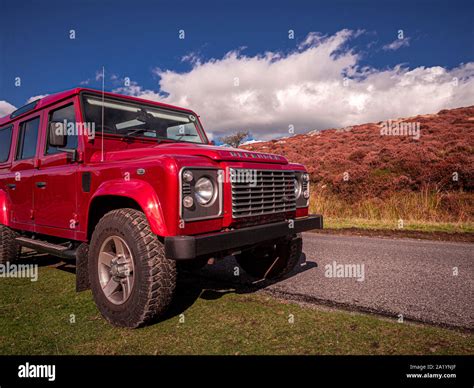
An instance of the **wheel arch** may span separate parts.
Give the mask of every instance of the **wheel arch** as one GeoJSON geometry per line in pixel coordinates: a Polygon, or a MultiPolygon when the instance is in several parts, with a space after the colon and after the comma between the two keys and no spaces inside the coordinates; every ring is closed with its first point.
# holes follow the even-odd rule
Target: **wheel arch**
{"type": "Polygon", "coordinates": [[[108,181],[101,185],[94,194],[89,204],[87,222],[87,235],[89,242],[97,222],[107,213],[113,210],[123,208],[131,208],[142,211],[145,215],[153,233],[159,236],[163,236],[167,235],[167,229],[165,224],[160,202],[156,192],[150,184],[144,181],[132,180],[124,182],[122,179],[115,181],[108,181]]]}

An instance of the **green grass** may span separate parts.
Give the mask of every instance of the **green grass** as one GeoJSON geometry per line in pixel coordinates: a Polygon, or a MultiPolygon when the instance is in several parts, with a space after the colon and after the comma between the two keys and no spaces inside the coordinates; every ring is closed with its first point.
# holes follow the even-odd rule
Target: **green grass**
{"type": "Polygon", "coordinates": [[[474,343],[472,334],[435,327],[406,323],[402,324],[375,316],[338,311],[304,307],[291,303],[282,302],[261,294],[236,294],[232,290],[210,289],[197,293],[198,297],[194,298],[182,291],[178,300],[188,307],[181,309],[174,307],[176,312],[163,321],[138,330],[121,329],[113,327],[101,318],[92,300],[90,292],[74,293],[74,275],[52,267],[40,267],[38,283],[24,279],[0,279],[0,354],[46,355],[59,354],[277,354],[474,354],[474,343]],[[76,323],[70,323],[71,314],[75,316],[76,323]],[[290,313],[294,318],[294,323],[289,322],[290,313]]]}
{"type": "Polygon", "coordinates": [[[355,218],[343,219],[326,217],[324,220],[324,227],[330,229],[341,229],[354,228],[374,230],[403,230],[425,232],[436,232],[459,233],[474,233],[474,223],[466,222],[467,223],[441,222],[432,222],[412,221],[408,220],[403,222],[403,229],[398,228],[398,220],[387,220],[367,219],[355,218]]]}

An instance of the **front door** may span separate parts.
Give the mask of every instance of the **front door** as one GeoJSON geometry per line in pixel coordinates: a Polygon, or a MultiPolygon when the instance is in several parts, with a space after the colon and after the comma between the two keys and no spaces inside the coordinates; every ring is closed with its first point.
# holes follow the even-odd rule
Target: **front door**
{"type": "Polygon", "coordinates": [[[38,168],[35,173],[34,178],[35,218],[36,225],[64,229],[75,229],[77,218],[76,214],[77,202],[77,175],[78,165],[76,161],[72,160],[72,153],[65,151],[77,149],[78,141],[78,135],[75,131],[76,116],[77,108],[72,100],[68,102],[63,102],[52,107],[44,114],[45,122],[42,132],[42,140],[40,147],[38,168]],[[67,124],[62,128],[67,129],[67,138],[65,146],[61,148],[50,145],[48,141],[49,122],[58,122],[67,124]],[[69,122],[75,125],[68,126],[69,122]]]}

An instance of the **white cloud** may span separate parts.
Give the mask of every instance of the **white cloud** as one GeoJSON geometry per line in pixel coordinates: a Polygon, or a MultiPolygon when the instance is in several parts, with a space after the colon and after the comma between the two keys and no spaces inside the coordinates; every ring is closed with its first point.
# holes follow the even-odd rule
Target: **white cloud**
{"type": "Polygon", "coordinates": [[[102,80],[103,76],[103,73],[102,68],[101,70],[97,70],[95,74],[95,80],[98,81],[102,80]]]}
{"type": "Polygon", "coordinates": [[[348,47],[351,40],[362,32],[343,30],[331,36],[312,33],[291,53],[269,52],[255,56],[244,56],[241,51],[230,51],[222,59],[196,60],[191,54],[192,70],[183,73],[167,70],[156,69],[155,73],[160,77],[159,90],[144,89],[133,81],[129,87],[121,87],[114,91],[190,108],[199,113],[205,126],[215,137],[241,129],[250,130],[257,139],[265,139],[288,134],[288,128],[293,124],[296,134],[310,130],[346,126],[397,117],[436,112],[441,109],[474,104],[474,62],[467,63],[450,70],[438,66],[409,69],[400,65],[382,70],[360,65],[361,55],[348,47]]]}
{"type": "Polygon", "coordinates": [[[16,110],[16,107],[4,100],[1,100],[0,103],[0,117],[3,117],[9,114],[15,110],[16,110]]]}
{"type": "Polygon", "coordinates": [[[27,104],[34,101],[45,97],[49,95],[47,94],[43,94],[45,95],[39,95],[30,97],[26,102],[26,104],[27,104]]]}
{"type": "Polygon", "coordinates": [[[130,86],[123,86],[113,89],[114,93],[124,94],[139,97],[145,99],[156,101],[163,101],[166,97],[166,95],[161,94],[158,92],[152,90],[144,89],[134,81],[130,81],[130,86]]]}
{"type": "Polygon", "coordinates": [[[410,45],[409,40],[410,42],[410,38],[404,38],[402,39],[397,39],[390,43],[383,46],[383,50],[390,51],[388,50],[394,51],[399,49],[403,47],[407,47],[410,45]]]}
{"type": "MultiPolygon", "coordinates": [[[[0,100],[0,117],[6,116],[17,109],[18,108],[11,104],[6,101],[2,100],[1,102],[0,100]]],[[[42,98],[47,96],[49,94],[45,94],[43,95],[39,95],[33,96],[27,99],[25,103],[26,104],[42,98]]]]}

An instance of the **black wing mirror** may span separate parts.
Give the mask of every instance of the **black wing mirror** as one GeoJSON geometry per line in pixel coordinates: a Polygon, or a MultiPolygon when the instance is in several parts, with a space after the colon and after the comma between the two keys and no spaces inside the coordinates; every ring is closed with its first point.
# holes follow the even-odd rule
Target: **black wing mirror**
{"type": "Polygon", "coordinates": [[[66,129],[63,122],[54,122],[54,121],[49,123],[48,138],[49,136],[48,141],[49,145],[57,147],[63,147],[66,145],[67,141],[66,129]]]}

